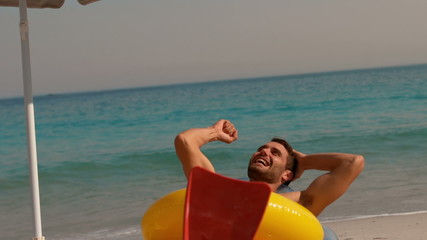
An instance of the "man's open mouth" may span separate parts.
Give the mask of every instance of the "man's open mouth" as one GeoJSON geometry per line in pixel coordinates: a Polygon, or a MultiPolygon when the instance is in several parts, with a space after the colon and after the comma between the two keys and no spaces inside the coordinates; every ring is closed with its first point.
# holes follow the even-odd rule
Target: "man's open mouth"
{"type": "Polygon", "coordinates": [[[263,157],[254,159],[254,161],[252,161],[256,164],[259,164],[265,166],[265,167],[269,167],[271,165],[270,161],[266,158],[261,158],[263,157]]]}

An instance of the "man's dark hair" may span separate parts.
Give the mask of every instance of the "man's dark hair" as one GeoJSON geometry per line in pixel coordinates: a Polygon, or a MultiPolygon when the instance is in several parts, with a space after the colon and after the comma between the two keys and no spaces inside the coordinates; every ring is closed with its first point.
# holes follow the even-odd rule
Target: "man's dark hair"
{"type": "MultiPolygon", "coordinates": [[[[293,178],[295,175],[297,170],[298,164],[298,162],[294,153],[293,150],[292,146],[285,140],[280,138],[275,137],[271,139],[271,142],[276,142],[284,146],[288,153],[287,163],[286,166],[286,170],[290,170],[293,174],[293,178]]],[[[292,180],[292,179],[285,182],[284,185],[289,185],[292,180]]]]}

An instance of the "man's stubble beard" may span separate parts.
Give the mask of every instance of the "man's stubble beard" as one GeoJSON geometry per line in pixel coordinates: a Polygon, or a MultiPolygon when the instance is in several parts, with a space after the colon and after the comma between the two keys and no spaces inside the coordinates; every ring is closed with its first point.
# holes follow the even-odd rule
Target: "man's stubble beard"
{"type": "Polygon", "coordinates": [[[268,171],[264,171],[257,167],[253,166],[248,166],[248,168],[247,172],[248,176],[251,181],[264,182],[271,184],[276,182],[278,177],[274,172],[268,171]]]}

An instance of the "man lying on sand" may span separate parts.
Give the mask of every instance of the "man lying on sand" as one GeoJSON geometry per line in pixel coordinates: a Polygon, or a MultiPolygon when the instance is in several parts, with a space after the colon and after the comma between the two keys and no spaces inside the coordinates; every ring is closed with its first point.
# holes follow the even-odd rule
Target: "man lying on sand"
{"type": "MultiPolygon", "coordinates": [[[[330,204],[343,195],[350,185],[361,172],[364,167],[364,158],[360,155],[341,153],[323,153],[306,155],[293,149],[284,139],[274,138],[271,141],[259,147],[249,160],[248,171],[248,176],[251,181],[264,182],[269,185],[270,189],[275,192],[283,185],[287,185],[301,176],[305,170],[315,169],[328,172],[320,176],[313,181],[305,190],[301,191],[280,193],[282,196],[292,200],[300,204],[317,216],[330,204]]],[[[230,121],[224,120],[220,120],[210,127],[204,128],[193,128],[178,134],[175,140],[175,146],[177,155],[181,162],[185,174],[187,179],[192,168],[198,166],[209,170],[215,172],[214,168],[211,162],[201,151],[201,147],[206,144],[213,141],[219,141],[227,143],[232,143],[238,139],[238,131],[230,121]]]]}

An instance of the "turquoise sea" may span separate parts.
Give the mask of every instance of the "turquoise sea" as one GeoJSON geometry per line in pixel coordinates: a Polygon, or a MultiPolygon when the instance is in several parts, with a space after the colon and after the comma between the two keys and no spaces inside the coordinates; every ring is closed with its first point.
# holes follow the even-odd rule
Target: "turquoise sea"
{"type": "MultiPolygon", "coordinates": [[[[205,153],[213,162],[218,172],[231,177],[245,178],[248,158],[258,146],[274,136],[286,137],[297,150],[307,153],[324,152],[346,152],[364,154],[366,161],[365,170],[345,195],[324,211],[320,217],[322,221],[373,215],[415,212],[427,210],[427,87],[427,65],[411,66],[235,80],[94,92],[41,96],[35,97],[43,234],[48,240],[87,239],[141,239],[140,220],[148,206],[160,197],[176,189],[185,187],[186,181],[174,151],[173,140],[177,133],[191,127],[206,127],[221,118],[232,120],[239,130],[239,140],[233,144],[213,143],[204,147],[205,153]]],[[[23,98],[0,99],[0,230],[2,239],[31,239],[32,231],[23,98]]],[[[299,191],[322,172],[308,172],[292,186],[299,191]]]]}

